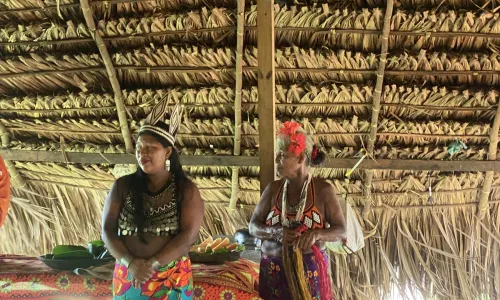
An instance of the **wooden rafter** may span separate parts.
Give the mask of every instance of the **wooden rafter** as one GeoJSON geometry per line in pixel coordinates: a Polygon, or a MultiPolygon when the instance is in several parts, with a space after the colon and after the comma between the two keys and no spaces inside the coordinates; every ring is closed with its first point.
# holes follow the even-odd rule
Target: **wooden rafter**
{"type": "MultiPolygon", "coordinates": [[[[234,72],[235,68],[231,66],[218,68],[206,67],[153,66],[149,67],[145,66],[134,66],[128,65],[126,66],[114,66],[115,70],[133,71],[143,73],[163,73],[167,72],[185,74],[214,73],[221,73],[234,72]]],[[[461,76],[473,76],[500,75],[500,70],[428,70],[385,70],[385,75],[390,76],[413,76],[417,77],[426,76],[440,77],[461,76]]],[[[37,76],[41,76],[87,72],[98,72],[105,71],[106,67],[96,66],[91,67],[60,69],[37,71],[26,71],[14,73],[4,73],[0,74],[0,79],[8,79],[37,76]]],[[[273,71],[283,73],[297,73],[324,74],[337,73],[363,75],[376,75],[377,71],[370,69],[342,69],[320,68],[275,68],[273,71]]],[[[252,66],[246,66],[242,68],[244,72],[258,72],[258,67],[252,66]]]]}
{"type": "MultiPolygon", "coordinates": [[[[244,32],[244,24],[245,20],[244,16],[245,8],[245,0],[237,0],[237,36],[236,56],[235,89],[234,112],[235,125],[234,132],[234,149],[233,154],[238,157],[241,153],[241,126],[242,122],[241,118],[242,98],[243,67],[243,54],[244,32]]],[[[232,184],[231,197],[229,207],[231,209],[235,209],[239,193],[239,167],[232,167],[232,184]]]]}
{"type": "MultiPolygon", "coordinates": [[[[11,178],[13,188],[14,187],[22,187],[26,186],[26,182],[22,176],[21,176],[17,170],[14,165],[8,157],[4,157],[0,151],[0,156],[3,158],[8,171],[11,178]]],[[[5,127],[1,121],[0,122],[0,150],[3,148],[7,148],[9,146],[10,142],[9,136],[7,131],[5,127]]]]}
{"type": "Polygon", "coordinates": [[[117,110],[117,115],[127,152],[132,153],[134,149],[132,138],[130,132],[125,109],[126,109],[123,100],[123,96],[118,79],[115,68],[113,65],[111,57],[103,40],[96,30],[95,22],[93,16],[93,12],[88,0],[80,0],[81,8],[87,25],[98,48],[104,64],[110,82],[114,93],[115,103],[117,110]]]}
{"type": "MultiPolygon", "coordinates": [[[[379,113],[381,108],[381,99],[388,51],[390,28],[393,9],[393,0],[387,0],[382,33],[381,52],[379,64],[377,72],[377,76],[375,88],[373,96],[370,132],[368,139],[366,151],[369,157],[373,157],[375,143],[377,135],[379,113]]],[[[364,189],[366,197],[363,212],[363,217],[366,218],[370,210],[372,204],[371,189],[371,184],[373,176],[373,170],[367,169],[365,173],[364,184],[364,189]]]]}
{"type": "MultiPolygon", "coordinates": [[[[491,170],[486,172],[481,191],[479,197],[478,210],[477,214],[479,219],[482,220],[485,216],[489,208],[488,202],[490,194],[494,176],[494,171],[491,170]]],[[[497,158],[498,144],[499,140],[498,138],[500,126],[500,105],[498,105],[496,113],[492,127],[490,133],[490,140],[488,153],[487,158],[489,160],[496,160],[497,158]]],[[[497,98],[495,94],[491,96],[497,98]]]]}
{"type": "Polygon", "coordinates": [[[257,17],[258,35],[257,39],[258,55],[258,88],[259,92],[258,97],[258,105],[259,127],[266,129],[259,132],[259,148],[260,170],[259,178],[260,182],[260,189],[262,193],[267,185],[275,180],[276,175],[275,160],[275,120],[276,116],[275,112],[276,108],[275,103],[275,48],[274,17],[274,0],[257,0],[257,17]]]}
{"type": "MultiPolygon", "coordinates": [[[[472,112],[476,111],[480,112],[493,111],[497,111],[497,106],[446,106],[432,106],[408,104],[396,103],[381,103],[381,107],[390,107],[410,109],[420,111],[424,110],[435,111],[445,111],[472,112]]],[[[41,108],[17,109],[0,109],[0,112],[5,113],[63,113],[82,112],[115,110],[117,106],[102,106],[100,107],[80,107],[70,108],[48,109],[41,108]]],[[[335,103],[276,103],[276,107],[371,107],[373,103],[358,103],[339,102],[335,103]]],[[[211,108],[215,106],[222,108],[231,108],[235,105],[230,103],[210,104],[206,104],[186,103],[183,107],[190,108],[211,108]]],[[[250,109],[258,105],[258,103],[241,103],[242,109],[250,109]]],[[[140,105],[129,105],[126,110],[133,111],[144,109],[144,107],[140,105]]],[[[168,106],[174,106],[173,104],[168,106]]]]}
{"type": "MultiPolygon", "coordinates": [[[[224,26],[225,27],[191,29],[187,30],[168,30],[153,32],[142,33],[131,35],[107,36],[101,38],[106,42],[130,40],[131,41],[148,38],[176,35],[194,35],[206,33],[214,33],[229,32],[237,30],[236,26],[224,26]]],[[[500,39],[500,33],[464,32],[428,32],[398,31],[391,31],[390,36],[408,36],[417,37],[424,36],[427,38],[448,38],[457,36],[492,39],[500,39]]],[[[351,34],[380,35],[382,32],[378,30],[362,29],[341,29],[298,27],[277,27],[274,32],[312,32],[316,34],[330,35],[351,34]]],[[[57,45],[94,42],[92,38],[67,38],[69,39],[56,40],[8,41],[0,42],[0,46],[40,46],[57,45]]],[[[243,31],[254,31],[258,27],[250,26],[245,26],[243,31]]]]}
{"type": "MultiPolygon", "coordinates": [[[[373,160],[365,159],[358,167],[358,169],[393,170],[436,171],[479,172],[491,171],[500,172],[500,161],[479,161],[465,160],[461,161],[439,160],[384,159],[373,160]]],[[[135,164],[136,160],[134,154],[104,153],[92,153],[70,152],[46,151],[26,150],[0,149],[0,154],[6,159],[16,161],[67,163],[90,164],[135,164]]],[[[249,156],[225,156],[181,155],[181,160],[184,166],[216,166],[220,167],[243,166],[259,166],[259,157],[249,156]]],[[[338,158],[328,158],[321,168],[350,169],[357,163],[358,159],[338,158]]]]}

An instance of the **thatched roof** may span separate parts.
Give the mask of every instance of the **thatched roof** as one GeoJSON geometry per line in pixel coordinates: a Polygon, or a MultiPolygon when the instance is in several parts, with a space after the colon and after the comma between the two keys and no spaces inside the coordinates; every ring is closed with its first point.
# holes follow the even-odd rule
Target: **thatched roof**
{"type": "MultiPolygon", "coordinates": [[[[310,5],[282,5],[275,8],[276,54],[276,110],[279,123],[292,118],[301,122],[328,154],[329,159],[359,159],[361,149],[368,149],[370,159],[428,163],[429,171],[378,167],[374,171],[357,168],[346,182],[346,168],[315,168],[314,175],[330,180],[341,194],[347,193],[369,237],[359,256],[333,256],[338,296],[342,299],[381,299],[395,285],[403,292],[416,288],[428,299],[471,299],[500,289],[499,248],[499,227],[500,175],[492,171],[452,171],[439,167],[438,161],[477,162],[496,159],[498,151],[500,64],[500,21],[497,1],[475,0],[454,0],[378,1],[359,0],[310,5]],[[429,202],[429,185],[434,196],[429,202]]],[[[236,50],[238,21],[234,0],[98,0],[89,2],[95,22],[81,11],[87,0],[29,1],[3,0],[0,4],[0,132],[4,147],[19,156],[7,163],[14,181],[12,207],[1,233],[0,253],[39,254],[49,250],[57,243],[85,243],[100,236],[100,216],[105,195],[115,178],[132,171],[134,166],[109,163],[106,154],[127,153],[140,122],[157,102],[165,96],[187,108],[179,134],[179,149],[186,158],[203,155],[228,157],[240,151],[236,136],[241,133],[241,157],[258,156],[259,136],[257,73],[257,14],[255,2],[246,1],[241,65],[236,50]],[[60,154],[65,163],[22,159],[29,150],[60,154]],[[72,163],[67,153],[101,153],[102,163],[72,163]],[[235,100],[241,92],[241,126],[235,123],[235,100]],[[235,75],[242,66],[242,79],[235,75]]],[[[233,232],[245,226],[259,198],[259,167],[240,165],[186,166],[187,171],[200,188],[207,205],[202,235],[233,232]],[[232,198],[237,201],[236,211],[227,207],[232,198]]]]}

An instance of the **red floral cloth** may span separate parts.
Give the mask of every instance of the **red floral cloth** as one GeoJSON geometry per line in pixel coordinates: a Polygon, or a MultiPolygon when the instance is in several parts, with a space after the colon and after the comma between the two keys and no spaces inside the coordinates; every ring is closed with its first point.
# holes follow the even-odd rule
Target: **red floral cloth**
{"type": "Polygon", "coordinates": [[[227,262],[223,265],[193,265],[194,281],[194,300],[257,300],[261,299],[258,295],[259,264],[245,259],[240,259],[239,261],[233,262],[227,262]]]}
{"type": "Polygon", "coordinates": [[[111,287],[111,282],[89,277],[76,275],[71,272],[59,272],[51,269],[35,258],[22,257],[16,256],[0,256],[0,299],[4,300],[13,299],[63,299],[67,300],[76,299],[86,299],[91,300],[106,299],[110,299],[112,294],[111,287]]]}
{"type": "MultiPolygon", "coordinates": [[[[0,299],[4,300],[19,299],[63,299],[67,300],[78,299],[94,300],[107,299],[112,299],[112,281],[106,281],[88,277],[79,276],[69,272],[61,272],[50,269],[37,259],[19,256],[0,256],[0,299]]],[[[259,264],[245,259],[234,262],[228,262],[222,265],[203,265],[193,264],[192,268],[194,279],[194,294],[193,299],[198,300],[204,299],[209,300],[259,300],[258,291],[259,264]]]]}

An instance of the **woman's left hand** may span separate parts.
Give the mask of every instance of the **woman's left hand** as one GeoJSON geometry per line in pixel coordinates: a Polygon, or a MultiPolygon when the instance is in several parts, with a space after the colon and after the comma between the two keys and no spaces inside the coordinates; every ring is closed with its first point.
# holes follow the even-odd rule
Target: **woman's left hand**
{"type": "Polygon", "coordinates": [[[308,230],[304,232],[294,241],[294,247],[303,250],[311,250],[312,247],[316,242],[319,238],[318,237],[318,231],[316,230],[308,230]]]}

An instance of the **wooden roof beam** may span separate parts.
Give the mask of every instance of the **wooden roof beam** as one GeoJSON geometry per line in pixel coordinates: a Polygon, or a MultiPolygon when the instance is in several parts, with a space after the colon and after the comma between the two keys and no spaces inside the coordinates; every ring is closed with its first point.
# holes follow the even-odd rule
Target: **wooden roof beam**
{"type": "MultiPolygon", "coordinates": [[[[485,216],[489,208],[488,202],[491,191],[494,175],[494,171],[491,170],[486,172],[481,191],[479,197],[478,209],[477,214],[479,219],[482,220],[485,216]]],[[[498,146],[499,138],[498,140],[500,125],[500,105],[497,105],[496,115],[495,115],[493,124],[490,133],[489,139],[490,141],[487,159],[490,160],[496,160],[497,156],[498,146]]],[[[492,97],[496,97],[496,95],[492,95],[492,97]]]]}
{"type": "MultiPolygon", "coordinates": [[[[367,153],[370,160],[373,156],[375,143],[377,135],[379,113],[381,108],[381,99],[384,80],[385,69],[389,47],[389,40],[391,21],[393,9],[393,0],[387,0],[387,4],[384,16],[384,20],[382,34],[381,52],[377,75],[376,83],[373,96],[372,107],[372,113],[370,131],[367,146],[367,153]]],[[[366,197],[363,212],[363,218],[367,218],[372,205],[371,188],[371,184],[373,176],[373,170],[367,169],[365,173],[364,185],[364,189],[366,197]]]]}
{"type": "MultiPolygon", "coordinates": [[[[434,171],[481,172],[489,171],[500,172],[500,161],[481,161],[465,160],[461,161],[439,160],[421,160],[399,159],[381,159],[373,160],[365,159],[358,167],[358,169],[393,170],[434,171]]],[[[133,164],[137,163],[134,154],[106,153],[91,153],[71,152],[24,150],[4,149],[0,149],[0,153],[5,159],[15,161],[45,162],[62,163],[95,164],[133,164]]],[[[245,166],[259,166],[259,157],[253,156],[225,156],[181,155],[181,160],[184,166],[214,166],[218,167],[245,166]]],[[[358,162],[358,159],[340,158],[328,158],[321,168],[350,169],[358,162]]]]}
{"type": "Polygon", "coordinates": [[[113,89],[118,118],[125,145],[126,151],[130,153],[134,152],[134,147],[128,124],[125,108],[123,101],[123,96],[115,69],[109,52],[101,36],[98,34],[93,16],[93,12],[89,4],[89,0],[80,0],[81,8],[87,25],[98,48],[108,75],[109,80],[113,89]]]}
{"type": "MultiPolygon", "coordinates": [[[[235,156],[240,156],[241,152],[241,128],[242,122],[241,118],[242,98],[243,65],[243,45],[244,41],[245,5],[245,0],[237,0],[237,39],[236,54],[235,89],[234,112],[235,125],[234,132],[234,148],[233,152],[235,156]]],[[[229,206],[230,209],[235,209],[239,193],[239,167],[233,167],[232,172],[232,183],[231,196],[229,206]]]]}
{"type": "MultiPolygon", "coordinates": [[[[13,188],[14,187],[22,187],[26,186],[26,182],[22,176],[19,173],[9,158],[3,156],[1,152],[0,153],[0,155],[3,158],[8,171],[11,178],[13,188]]],[[[7,131],[5,127],[1,121],[0,122],[0,138],[1,136],[0,144],[0,152],[1,151],[2,148],[6,148],[9,146],[10,142],[9,136],[7,131]]]]}
{"type": "Polygon", "coordinates": [[[259,127],[264,129],[259,134],[259,147],[260,169],[259,177],[260,181],[260,189],[262,193],[267,185],[275,180],[276,176],[275,157],[275,120],[276,116],[275,112],[276,108],[275,101],[275,48],[274,17],[274,0],[257,0],[257,20],[258,34],[257,38],[258,56],[258,105],[259,127]]]}

